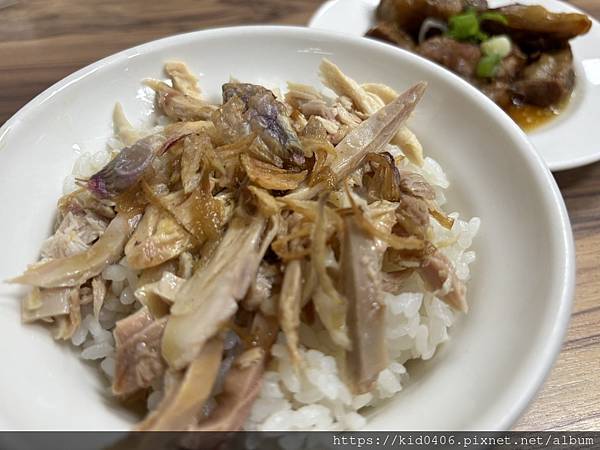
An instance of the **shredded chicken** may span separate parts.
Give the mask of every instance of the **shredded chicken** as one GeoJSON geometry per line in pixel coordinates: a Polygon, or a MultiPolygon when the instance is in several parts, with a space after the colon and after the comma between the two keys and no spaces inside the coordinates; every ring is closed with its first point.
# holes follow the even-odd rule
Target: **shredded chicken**
{"type": "Polygon", "coordinates": [[[189,233],[178,224],[172,216],[153,205],[149,205],[146,209],[144,216],[124,249],[129,266],[135,269],[143,269],[158,266],[190,249],[195,245],[189,233]]]}
{"type": "Polygon", "coordinates": [[[142,133],[134,128],[127,118],[120,103],[116,103],[113,113],[113,124],[116,137],[126,146],[130,146],[142,138],[142,133]]]}
{"type": "Polygon", "coordinates": [[[298,334],[298,329],[300,325],[300,313],[302,297],[302,291],[301,287],[302,279],[301,262],[297,260],[293,260],[287,265],[279,299],[279,312],[281,325],[282,329],[286,336],[286,340],[290,353],[295,364],[299,364],[300,360],[300,354],[298,348],[299,339],[298,334]]]}
{"type": "MultiPolygon", "coordinates": [[[[261,239],[267,221],[259,217],[248,222],[241,218],[234,219],[207,267],[187,280],[176,295],[174,304],[171,309],[172,314],[166,328],[162,346],[163,356],[173,368],[184,368],[201,349],[205,342],[227,321],[237,312],[237,301],[242,299],[256,275],[261,258],[261,239]]],[[[262,243],[262,246],[269,246],[271,232],[262,243]]]]}
{"type": "Polygon", "coordinates": [[[164,373],[166,366],[160,355],[160,349],[161,341],[167,320],[167,317],[152,321],[127,339],[117,344],[116,355],[116,371],[112,388],[114,395],[130,395],[137,391],[148,387],[164,373]]]}
{"type": "Polygon", "coordinates": [[[468,310],[468,305],[466,301],[466,288],[463,282],[457,277],[453,267],[448,259],[439,250],[425,257],[421,264],[419,271],[420,275],[433,291],[452,307],[458,310],[466,313],[468,310]]]}
{"type": "Polygon", "coordinates": [[[55,322],[56,322],[53,335],[56,340],[67,340],[71,338],[81,323],[81,317],[79,289],[75,288],[70,288],[68,292],[69,311],[68,315],[55,317],[55,322]]]}
{"type": "Polygon", "coordinates": [[[307,376],[303,352],[308,346],[303,336],[312,327],[320,333],[316,346],[337,358],[350,391],[357,394],[371,392],[381,371],[389,367],[383,292],[399,293],[411,278],[455,309],[467,312],[466,288],[448,258],[435,246],[432,218],[449,230],[454,224],[437,203],[438,192],[387,144],[398,144],[411,163],[422,164],[424,150],[405,124],[425,93],[426,83],[418,83],[400,94],[385,85],[357,83],[326,59],[321,66],[322,82],[336,94],[331,98],[311,86],[290,83],[285,95],[258,85],[232,81],[223,85],[221,105],[209,104],[203,97],[197,79],[182,62],[168,62],[164,68],[171,81],[146,81],[156,91],[159,110],[170,119],[169,124],[144,132],[133,127],[118,104],[113,115],[115,134],[125,147],[104,167],[87,180],[77,180],[82,188],[59,199],[56,233],[42,245],[42,259],[12,281],[34,287],[22,303],[23,322],[47,322],[57,339],[70,339],[80,327],[82,315],[93,314],[102,326],[114,315],[119,319],[111,329],[115,341],[113,393],[120,398],[133,398],[163,389],[159,404],[135,428],[144,431],[236,431],[242,428],[260,391],[264,370],[273,370],[270,351],[279,334],[283,338],[298,376],[307,376]],[[112,269],[119,277],[107,277],[112,269]]]}
{"type": "MultiPolygon", "coordinates": [[[[387,86],[383,88],[379,85],[366,84],[366,86],[362,86],[347,76],[336,66],[328,60],[324,60],[321,66],[321,74],[325,84],[341,96],[346,96],[351,99],[360,111],[370,116],[380,109],[381,107],[394,101],[399,95],[387,86]]],[[[423,165],[423,150],[420,143],[412,132],[404,126],[399,128],[396,134],[392,139],[392,143],[400,146],[411,161],[418,165],[423,165]]]]}
{"type": "Polygon", "coordinates": [[[201,92],[198,84],[198,80],[183,62],[172,61],[165,64],[165,71],[171,79],[173,84],[173,87],[185,95],[194,98],[201,99],[201,92]]]}
{"type": "Polygon", "coordinates": [[[342,246],[342,263],[341,267],[343,294],[348,302],[348,311],[349,335],[352,342],[352,349],[346,353],[346,367],[354,392],[359,394],[370,391],[380,372],[388,366],[388,359],[384,326],[385,314],[385,307],[382,301],[382,297],[380,273],[381,259],[376,242],[373,238],[360,229],[354,218],[350,217],[345,220],[346,229],[342,246]]]}
{"type": "Polygon", "coordinates": [[[95,317],[98,318],[106,296],[106,283],[102,278],[97,276],[92,279],[93,312],[95,317]]]}
{"type": "Polygon", "coordinates": [[[140,215],[135,213],[121,213],[111,222],[104,233],[96,243],[86,251],[69,256],[41,262],[32,266],[22,275],[10,281],[14,283],[26,284],[41,287],[79,286],[89,279],[97,275],[109,264],[120,259],[126,241],[140,219],[140,215]]]}
{"type": "Polygon", "coordinates": [[[221,360],[223,348],[222,339],[214,338],[205,346],[196,359],[191,362],[177,388],[166,394],[156,410],[149,414],[147,418],[136,427],[136,431],[184,431],[195,424],[196,417],[204,402],[210,397],[213,385],[215,381],[221,360]]]}
{"type": "Polygon", "coordinates": [[[41,251],[42,258],[54,259],[71,256],[89,249],[91,244],[103,234],[106,228],[106,221],[91,212],[83,212],[77,213],[69,211],[67,212],[53,236],[44,242],[41,251]]]}
{"type": "Polygon", "coordinates": [[[169,118],[176,120],[186,121],[205,120],[209,119],[216,108],[212,105],[207,104],[195,96],[187,95],[163,82],[152,80],[146,80],[146,84],[156,92],[158,105],[169,118]]]}
{"type": "Polygon", "coordinates": [[[185,279],[178,277],[170,272],[165,271],[160,280],[146,284],[136,290],[135,293],[136,298],[144,305],[148,307],[154,316],[162,315],[160,311],[168,311],[168,305],[172,304],[185,282],[185,279]],[[164,306],[162,303],[168,303],[164,306]]]}
{"type": "Polygon", "coordinates": [[[113,332],[113,334],[117,347],[121,346],[124,343],[153,322],[153,318],[148,309],[144,307],[142,307],[133,314],[117,322],[113,332]]]}
{"type": "Polygon", "coordinates": [[[70,312],[70,300],[71,288],[42,289],[38,288],[34,288],[30,294],[22,301],[22,319],[24,323],[27,323],[59,316],[68,315],[70,312]]]}
{"type": "Polygon", "coordinates": [[[259,314],[255,316],[252,331],[257,338],[255,347],[251,348],[237,357],[225,379],[222,393],[218,397],[218,406],[211,416],[201,422],[192,431],[237,431],[241,428],[247,417],[254,401],[259,394],[262,382],[262,378],[267,360],[267,354],[266,350],[270,348],[274,341],[276,334],[276,327],[272,321],[266,320],[259,314]]]}
{"type": "Polygon", "coordinates": [[[275,285],[279,283],[279,279],[281,275],[277,267],[262,261],[259,267],[255,278],[246,296],[242,302],[243,307],[251,312],[257,309],[274,295],[273,291],[275,285]]]}

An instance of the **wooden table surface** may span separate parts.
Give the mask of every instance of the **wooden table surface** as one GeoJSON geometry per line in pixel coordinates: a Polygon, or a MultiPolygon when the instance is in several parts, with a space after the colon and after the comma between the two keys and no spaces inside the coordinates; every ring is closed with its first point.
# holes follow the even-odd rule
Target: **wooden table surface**
{"type": "MultiPolygon", "coordinates": [[[[322,0],[168,0],[157,2],[142,0],[0,0],[0,125],[37,94],[70,73],[98,59],[131,46],[168,35],[218,26],[271,23],[305,25],[322,0]]],[[[576,300],[569,332],[557,363],[539,395],[515,428],[525,430],[600,430],[600,387],[598,371],[600,367],[600,273],[597,266],[600,250],[600,163],[558,174],[556,178],[567,204],[576,238],[578,272],[576,300]]],[[[600,18],[600,0],[574,0],[572,3],[600,18]]]]}

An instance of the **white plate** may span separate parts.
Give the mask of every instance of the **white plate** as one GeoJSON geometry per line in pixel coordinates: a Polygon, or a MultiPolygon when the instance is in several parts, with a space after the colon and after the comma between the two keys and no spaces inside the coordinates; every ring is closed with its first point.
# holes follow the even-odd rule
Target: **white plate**
{"type": "MultiPolygon", "coordinates": [[[[572,41],[578,83],[572,100],[566,110],[555,120],[529,133],[529,137],[551,170],[558,171],[579,167],[600,160],[600,128],[597,124],[597,119],[600,114],[600,23],[592,19],[593,25],[589,33],[572,41]]],[[[342,32],[357,36],[363,36],[374,24],[374,12],[380,0],[332,0],[327,2],[315,13],[308,25],[313,28],[324,29],[342,32]]],[[[571,5],[555,0],[519,0],[519,3],[532,4],[541,4],[550,10],[564,12],[582,12],[571,5]]],[[[490,6],[495,7],[515,2],[507,0],[489,0],[490,6]]]]}
{"type": "MultiPolygon", "coordinates": [[[[0,237],[0,280],[16,275],[37,257],[41,242],[49,235],[63,178],[69,173],[80,148],[92,151],[102,148],[111,133],[111,114],[115,101],[121,101],[127,114],[137,122],[144,121],[153,108],[140,93],[140,79],[161,76],[164,61],[176,58],[188,62],[206,92],[217,99],[221,84],[232,76],[245,81],[276,84],[289,80],[319,85],[317,68],[323,56],[328,56],[357,80],[388,83],[399,91],[420,80],[429,81],[428,93],[410,123],[424,145],[425,151],[443,164],[452,182],[449,199],[451,209],[482,218],[482,228],[474,246],[478,254],[469,291],[471,312],[451,330],[452,338],[431,361],[415,365],[412,380],[402,393],[378,410],[369,423],[371,429],[409,429],[489,430],[509,428],[537,391],[558,352],[569,317],[574,283],[573,241],[565,207],[552,176],[518,127],[478,91],[434,64],[378,42],[304,28],[244,27],[197,32],[155,41],[109,57],[75,73],[38,96],[0,128],[0,204],[3,208],[0,237]]],[[[109,399],[103,375],[77,358],[69,348],[53,342],[47,331],[37,326],[21,326],[18,303],[25,289],[0,283],[0,353],[3,359],[0,374],[0,429],[69,429],[78,430],[127,429],[133,419],[109,399]]]]}

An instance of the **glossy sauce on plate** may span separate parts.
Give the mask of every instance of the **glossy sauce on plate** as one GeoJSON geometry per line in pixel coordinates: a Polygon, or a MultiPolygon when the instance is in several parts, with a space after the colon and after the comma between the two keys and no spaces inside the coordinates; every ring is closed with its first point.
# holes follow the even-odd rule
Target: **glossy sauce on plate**
{"type": "Polygon", "coordinates": [[[566,108],[569,103],[570,97],[558,104],[547,107],[540,107],[527,104],[519,105],[511,104],[509,107],[505,108],[506,113],[526,132],[531,132],[550,122],[559,116],[566,108]]]}

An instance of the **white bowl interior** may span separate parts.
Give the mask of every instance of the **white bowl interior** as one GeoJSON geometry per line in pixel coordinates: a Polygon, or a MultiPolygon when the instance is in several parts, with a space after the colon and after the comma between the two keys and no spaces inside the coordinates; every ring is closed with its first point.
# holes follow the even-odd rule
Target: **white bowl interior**
{"type": "MultiPolygon", "coordinates": [[[[449,206],[467,216],[481,216],[482,228],[474,247],[478,255],[468,293],[472,310],[451,332],[451,339],[430,362],[415,365],[410,386],[371,416],[370,429],[498,429],[510,426],[540,384],[560,344],[570,308],[573,282],[573,257],[570,230],[563,205],[554,182],[521,132],[490,102],[461,80],[431,64],[386,45],[313,30],[269,27],[257,28],[247,27],[178,36],[133,49],[85,68],[47,91],[0,129],[0,201],[5,211],[0,234],[0,280],[16,275],[36,259],[41,242],[50,234],[56,200],[61,194],[63,178],[69,173],[79,150],[94,151],[102,148],[111,132],[111,112],[116,101],[120,101],[129,117],[142,123],[152,111],[139,82],[145,77],[162,77],[162,64],[169,59],[183,59],[200,78],[201,87],[212,96],[218,96],[221,84],[233,76],[243,81],[280,85],[289,80],[319,85],[317,67],[325,55],[359,81],[385,82],[399,91],[420,80],[429,81],[429,90],[410,123],[428,153],[443,165],[452,183],[449,206]]],[[[0,353],[4,356],[0,378],[0,395],[5,406],[0,411],[0,429],[53,429],[86,430],[127,429],[133,418],[109,399],[103,375],[77,357],[67,346],[57,345],[42,327],[20,325],[18,301],[25,290],[18,287],[0,284],[0,353]]]]}

